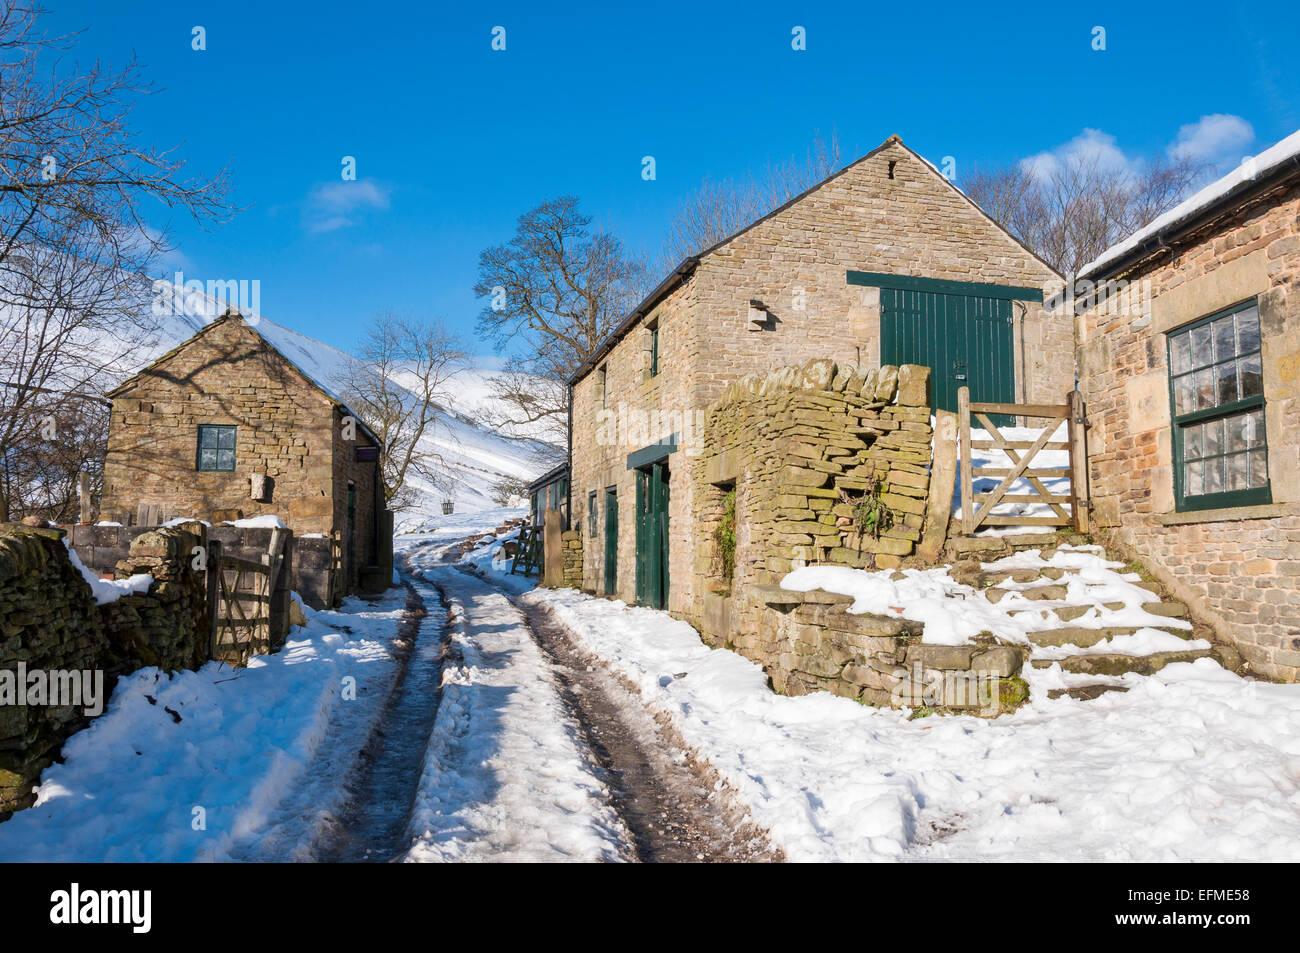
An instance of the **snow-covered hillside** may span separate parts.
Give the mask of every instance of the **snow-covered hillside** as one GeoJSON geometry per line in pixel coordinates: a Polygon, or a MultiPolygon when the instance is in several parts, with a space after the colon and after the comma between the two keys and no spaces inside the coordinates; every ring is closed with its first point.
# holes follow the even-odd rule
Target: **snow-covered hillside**
{"type": "MultiPolygon", "coordinates": [[[[446,464],[446,478],[457,513],[476,512],[498,506],[491,498],[492,486],[505,476],[528,481],[553,466],[562,451],[527,435],[508,436],[494,430],[485,419],[494,407],[488,384],[491,368],[470,366],[457,373],[448,386],[453,395],[433,432],[422,441],[422,446],[441,455],[446,464]]],[[[343,393],[349,354],[258,315],[248,320],[271,344],[326,389],[345,400],[343,393]]],[[[123,379],[189,338],[216,317],[221,307],[214,299],[191,292],[173,309],[176,313],[154,318],[158,328],[148,336],[144,346],[133,351],[130,365],[118,368],[123,379]]],[[[397,514],[397,532],[427,531],[443,523],[442,504],[448,493],[415,479],[420,501],[413,509],[397,514]]]]}

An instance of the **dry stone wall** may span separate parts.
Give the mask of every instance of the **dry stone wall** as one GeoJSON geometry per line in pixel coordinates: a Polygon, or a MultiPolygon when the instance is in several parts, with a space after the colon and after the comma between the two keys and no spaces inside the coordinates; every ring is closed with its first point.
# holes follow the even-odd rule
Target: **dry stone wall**
{"type": "Polygon", "coordinates": [[[731,385],[708,411],[703,451],[695,463],[697,483],[711,490],[698,495],[697,523],[704,529],[694,568],[707,590],[743,589],[749,585],[773,583],[793,568],[810,563],[838,564],[855,568],[892,568],[901,565],[919,540],[928,491],[931,439],[927,368],[911,365],[870,370],[840,367],[827,358],[777,370],[762,378],[754,374],[731,385]],[[721,564],[717,531],[723,519],[724,498],[734,489],[735,565],[729,574],[721,564]],[[869,521],[873,509],[881,515],[875,523],[869,521]]]}
{"type": "Polygon", "coordinates": [[[32,786],[57,756],[65,738],[88,722],[87,704],[38,704],[29,693],[33,678],[48,685],[76,674],[98,681],[100,702],[105,704],[118,676],[150,664],[168,670],[197,667],[207,659],[208,629],[203,573],[194,571],[191,561],[192,548],[203,543],[201,529],[166,528],[140,534],[131,542],[129,554],[116,565],[115,579],[146,572],[155,578],[148,591],[98,606],[90,586],[70,559],[62,530],[0,525],[0,819],[33,803],[32,786]]]}
{"type": "MultiPolygon", "coordinates": [[[[100,669],[109,654],[109,643],[91,589],[69,559],[59,531],[20,527],[0,527],[0,674],[15,690],[20,673],[100,669]]],[[[81,708],[73,706],[27,706],[16,697],[0,697],[0,819],[32,802],[31,786],[45,767],[52,763],[64,739],[86,720],[81,708]]]]}
{"type": "Polygon", "coordinates": [[[861,569],[896,569],[911,559],[924,520],[932,451],[927,368],[910,365],[867,370],[820,359],[734,382],[709,410],[703,452],[695,465],[700,547],[694,567],[705,602],[695,623],[710,644],[730,647],[763,666],[776,690],[796,696],[821,689],[871,705],[945,708],[994,714],[1016,706],[1025,698],[1021,651],[988,638],[967,647],[922,645],[919,622],[845,611],[852,598],[819,591],[803,593],[780,589],[781,578],[804,565],[837,565],[861,569]],[[879,513],[877,526],[867,525],[868,513],[879,513]]]}
{"type": "Polygon", "coordinates": [[[754,604],[744,613],[750,623],[730,640],[732,648],[763,665],[777,691],[794,696],[822,690],[874,706],[949,709],[992,716],[1015,708],[1027,698],[1027,686],[1019,677],[1025,656],[1018,647],[998,644],[990,635],[969,646],[923,645],[921,622],[847,611],[853,597],[821,591],[794,592],[775,586],[756,586],[748,593],[754,604]]]}

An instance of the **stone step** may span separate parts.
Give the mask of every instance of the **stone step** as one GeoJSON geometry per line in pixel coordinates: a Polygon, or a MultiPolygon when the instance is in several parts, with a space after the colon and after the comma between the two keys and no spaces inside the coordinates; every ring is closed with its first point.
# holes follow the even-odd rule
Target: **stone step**
{"type": "Polygon", "coordinates": [[[1173,601],[1152,601],[1144,603],[1142,608],[1149,614],[1173,618],[1186,618],[1188,614],[1188,608],[1184,603],[1173,601]]]}
{"type": "Polygon", "coordinates": [[[1125,603],[1121,601],[1103,603],[1099,606],[1094,604],[1076,605],[1070,605],[1051,610],[1063,622],[1073,621],[1095,608],[1104,608],[1111,611],[1117,611],[1125,608],[1125,603]]]}
{"type": "Polygon", "coordinates": [[[1080,674],[1105,675],[1120,675],[1131,672],[1148,676],[1168,665],[1179,662],[1190,662],[1200,658],[1212,656],[1209,649],[1158,653],[1144,656],[1135,656],[1111,654],[1078,655],[1059,660],[1033,659],[1030,664],[1035,668],[1044,669],[1059,663],[1063,671],[1080,674]]]}
{"type": "Polygon", "coordinates": [[[1109,683],[1091,683],[1066,689],[1052,689],[1048,691],[1048,699],[1056,699],[1066,695],[1080,701],[1092,700],[1107,692],[1125,692],[1129,691],[1129,686],[1107,684],[1109,683]]]}
{"type": "Polygon", "coordinates": [[[990,602],[997,603],[1013,592],[1028,600],[1064,600],[1068,594],[1068,590],[1065,585],[1057,584],[1049,584],[1030,588],[1014,590],[999,588],[993,588],[986,591],[986,596],[990,602]]]}
{"type": "Polygon", "coordinates": [[[1029,640],[1035,645],[1043,647],[1054,647],[1071,644],[1081,647],[1089,647],[1109,638],[1133,634],[1138,631],[1138,627],[1117,626],[1100,628],[1074,627],[1064,627],[1027,633],[1029,640]]]}
{"type": "Polygon", "coordinates": [[[1070,644],[1086,647],[1096,644],[1106,638],[1135,634],[1141,628],[1152,628],[1172,634],[1184,640],[1192,639],[1192,631],[1158,625],[1156,626],[1112,626],[1099,628],[1077,627],[1068,626],[1028,633],[1028,637],[1033,644],[1046,647],[1070,644]]]}

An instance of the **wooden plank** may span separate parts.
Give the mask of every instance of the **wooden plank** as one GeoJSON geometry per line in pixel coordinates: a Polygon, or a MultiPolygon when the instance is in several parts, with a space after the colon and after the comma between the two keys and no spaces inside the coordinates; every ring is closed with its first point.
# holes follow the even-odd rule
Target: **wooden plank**
{"type": "Polygon", "coordinates": [[[226,571],[237,571],[243,573],[252,573],[265,575],[270,573],[271,568],[261,563],[223,555],[221,559],[221,568],[226,571]]]}
{"type": "Polygon", "coordinates": [[[971,412],[976,414],[989,413],[1028,417],[1059,418],[1065,417],[1069,412],[1069,405],[1024,404],[983,402],[971,404],[971,412]]]}
{"type": "Polygon", "coordinates": [[[978,502],[993,499],[999,500],[1004,503],[1032,503],[1063,504],[1072,503],[1071,495],[1008,494],[997,496],[993,494],[975,494],[972,498],[978,502]]]}
{"type": "Polygon", "coordinates": [[[973,492],[972,457],[971,459],[972,445],[970,430],[970,411],[969,388],[964,386],[958,389],[958,422],[960,446],[962,516],[963,535],[971,535],[975,529],[974,514],[974,506],[971,496],[973,492]]]}
{"type": "Polygon", "coordinates": [[[1069,395],[1070,421],[1069,432],[1071,476],[1071,509],[1074,529],[1081,534],[1089,531],[1089,502],[1086,450],[1085,410],[1081,393],[1074,389],[1069,395]]]}
{"type": "Polygon", "coordinates": [[[1038,517],[998,516],[994,515],[983,517],[980,524],[993,526],[1014,525],[1029,525],[1062,526],[1070,525],[1071,521],[1069,517],[1038,517]]]}
{"type": "MultiPolygon", "coordinates": [[[[1031,468],[1024,470],[1023,475],[1027,477],[1046,478],[1066,478],[1071,476],[1071,469],[1066,467],[1058,468],[1031,468]]],[[[1004,476],[1014,471],[1010,468],[992,467],[976,467],[973,471],[976,476],[1004,476]]]]}
{"type": "Polygon", "coordinates": [[[957,416],[951,411],[937,410],[936,417],[933,460],[931,470],[929,491],[921,541],[917,548],[918,556],[928,562],[935,562],[945,542],[950,518],[957,464],[957,416]]]}
{"type": "MultiPolygon", "coordinates": [[[[972,446],[976,449],[988,450],[993,449],[1005,449],[1028,450],[1033,448],[1035,444],[1031,441],[1014,441],[1008,440],[1000,444],[994,441],[973,441],[972,446]]],[[[1038,449],[1043,450],[1069,450],[1069,441],[1049,441],[1038,449]]]]}

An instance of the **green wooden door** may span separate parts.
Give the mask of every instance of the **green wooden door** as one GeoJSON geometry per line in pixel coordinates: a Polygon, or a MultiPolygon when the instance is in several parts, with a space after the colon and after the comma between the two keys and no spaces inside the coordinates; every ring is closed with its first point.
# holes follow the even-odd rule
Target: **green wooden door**
{"type": "Polygon", "coordinates": [[[669,583],[668,568],[668,477],[669,471],[667,463],[661,461],[636,470],[636,596],[638,604],[660,609],[667,608],[669,583]]]}
{"type": "MultiPolygon", "coordinates": [[[[881,313],[881,365],[919,364],[930,367],[931,408],[957,411],[957,390],[962,386],[970,387],[971,401],[1013,403],[1015,399],[1013,348],[1013,301],[1003,298],[882,287],[880,291],[881,313]]],[[[1010,424],[1014,418],[1004,415],[993,415],[994,424],[1010,424]]]]}
{"type": "Polygon", "coordinates": [[[616,594],[617,586],[618,522],[618,505],[616,488],[610,487],[605,490],[604,582],[604,594],[612,596],[616,594]]]}

